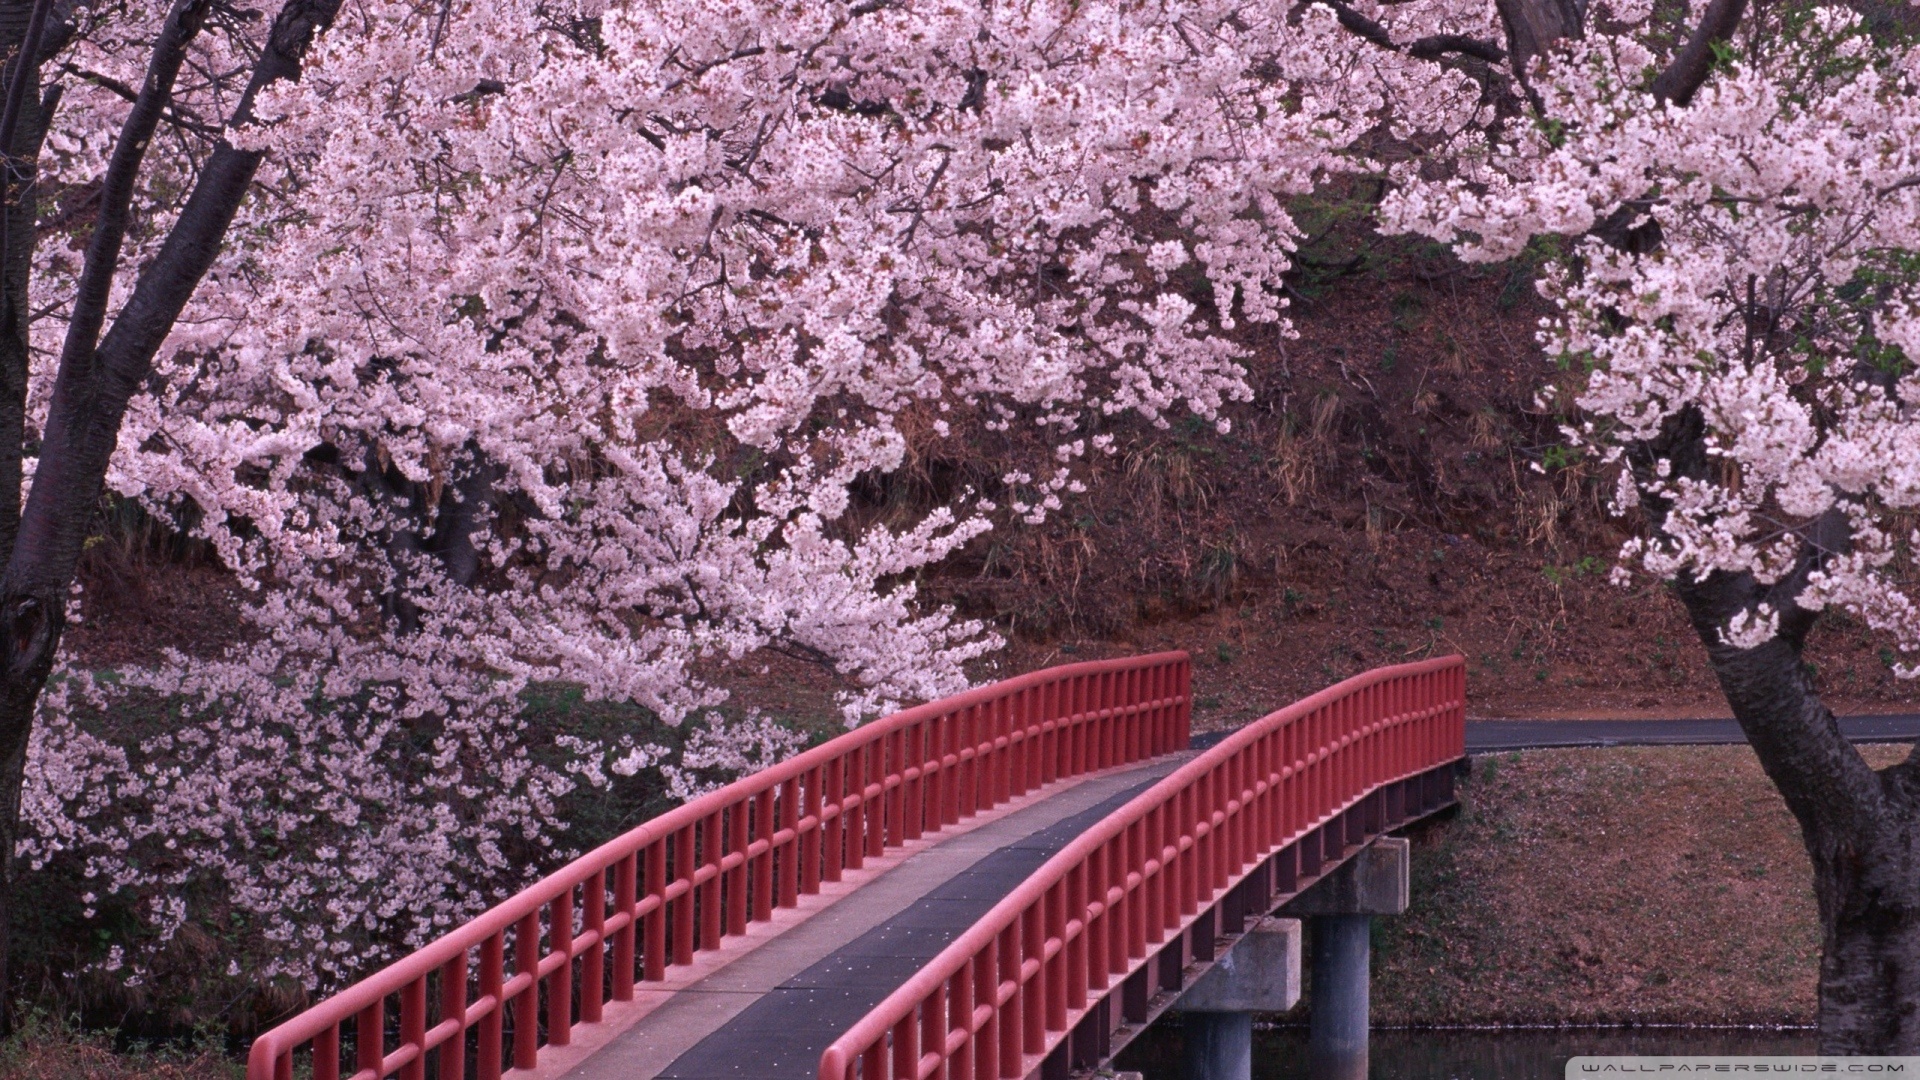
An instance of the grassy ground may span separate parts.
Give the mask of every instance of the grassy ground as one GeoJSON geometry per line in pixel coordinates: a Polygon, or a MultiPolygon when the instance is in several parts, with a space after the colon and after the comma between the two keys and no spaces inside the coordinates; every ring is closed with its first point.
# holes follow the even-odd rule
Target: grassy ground
{"type": "MultiPolygon", "coordinates": [[[[1425,827],[1414,836],[1412,908],[1404,918],[1377,920],[1373,1010],[1376,1024],[1809,1024],[1814,1018],[1819,936],[1808,863],[1792,818],[1746,746],[1546,750],[1479,757],[1462,789],[1459,817],[1425,827]]],[[[1907,748],[1887,746],[1865,751],[1876,768],[1894,762],[1907,748]]]]}
{"type": "Polygon", "coordinates": [[[245,1075],[244,1065],[211,1046],[163,1049],[116,1048],[104,1036],[80,1031],[72,1026],[35,1013],[11,1038],[0,1042],[0,1075],[10,1080],[238,1080],[245,1075]]]}

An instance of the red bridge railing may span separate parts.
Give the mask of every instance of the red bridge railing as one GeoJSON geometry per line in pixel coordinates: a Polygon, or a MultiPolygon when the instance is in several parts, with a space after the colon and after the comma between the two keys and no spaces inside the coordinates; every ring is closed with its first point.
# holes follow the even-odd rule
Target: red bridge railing
{"type": "Polygon", "coordinates": [[[823,1053],[820,1080],[888,1079],[990,1080],[1028,1076],[1097,1000],[1150,960],[1154,948],[1176,936],[1266,859],[1380,790],[1454,761],[1464,754],[1464,661],[1455,657],[1376,670],[1345,681],[1236,731],[1076,838],[823,1053]]]}
{"type": "Polygon", "coordinates": [[[535,1068],[543,1046],[569,1044],[575,1026],[601,1022],[606,1003],[633,1000],[637,982],[654,980],[785,907],[886,851],[1056,780],[1164,754],[1188,744],[1191,677],[1185,653],[1162,654],[1046,669],[894,714],[690,802],[594,850],[446,936],[270,1030],[251,1046],[247,1080],[293,1080],[297,1058],[315,1080],[340,1080],[345,1063],[353,1080],[425,1080],[430,1056],[439,1080],[465,1080],[470,1060],[480,1080],[498,1080],[504,1067],[535,1068]]]}

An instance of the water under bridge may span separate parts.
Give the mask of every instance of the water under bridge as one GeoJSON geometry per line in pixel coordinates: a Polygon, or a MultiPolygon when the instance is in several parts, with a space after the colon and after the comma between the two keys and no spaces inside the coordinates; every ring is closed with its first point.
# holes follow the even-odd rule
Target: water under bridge
{"type": "MultiPolygon", "coordinates": [[[[1189,748],[1190,668],[1183,652],[1054,667],[894,714],[687,803],[592,851],[450,934],[283,1023],[254,1042],[248,1080],[454,1080],[528,1077],[831,1080],[1065,1078],[1100,1067],[1165,1010],[1190,1011],[1196,1038],[1222,1040],[1226,1061],[1243,1058],[1250,978],[1297,997],[1298,924],[1268,918],[1354,885],[1386,834],[1452,803],[1454,766],[1464,755],[1464,663],[1457,657],[1376,669],[1285,707],[1199,751],[1189,748]],[[1275,969],[1275,951],[1290,948],[1293,972],[1275,969]]],[[[1330,928],[1358,926],[1360,1036],[1364,1047],[1365,915],[1323,918],[1330,928]]],[[[1316,971],[1339,935],[1315,928],[1316,971]]]]}

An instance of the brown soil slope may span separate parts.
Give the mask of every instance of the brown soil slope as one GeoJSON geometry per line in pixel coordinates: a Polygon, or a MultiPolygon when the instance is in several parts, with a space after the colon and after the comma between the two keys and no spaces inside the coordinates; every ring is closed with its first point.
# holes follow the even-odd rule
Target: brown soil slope
{"type": "MultiPolygon", "coordinates": [[[[1481,757],[1461,790],[1462,811],[1456,819],[1425,826],[1414,833],[1412,906],[1406,917],[1378,922],[1374,1022],[1387,1025],[1528,1024],[1807,1024],[1813,1022],[1820,938],[1808,864],[1795,824],[1749,749],[1741,746],[1549,750],[1481,757]]],[[[1906,753],[1903,747],[1871,747],[1866,754],[1877,767],[1906,753]]]]}

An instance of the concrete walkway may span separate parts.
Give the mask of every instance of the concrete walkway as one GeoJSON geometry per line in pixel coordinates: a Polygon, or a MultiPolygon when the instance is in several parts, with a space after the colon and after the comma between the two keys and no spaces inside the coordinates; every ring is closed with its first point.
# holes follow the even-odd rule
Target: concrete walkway
{"type": "Polygon", "coordinates": [[[706,978],[680,991],[564,1075],[581,1080],[688,1080],[813,1078],[823,1049],[1080,832],[1192,756],[1184,754],[1099,776],[917,853],[815,915],[706,978]]]}

